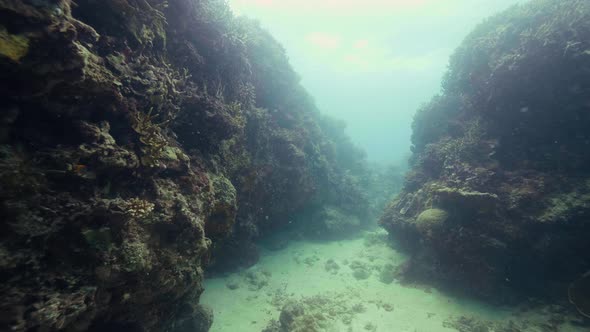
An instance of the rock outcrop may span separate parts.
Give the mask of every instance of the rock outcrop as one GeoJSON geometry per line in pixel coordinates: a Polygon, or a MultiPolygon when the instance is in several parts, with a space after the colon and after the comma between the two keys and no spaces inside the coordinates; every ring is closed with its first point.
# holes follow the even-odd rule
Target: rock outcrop
{"type": "Polygon", "coordinates": [[[213,261],[236,265],[256,258],[255,252],[232,249],[250,247],[252,239],[267,230],[284,224],[296,211],[325,203],[345,210],[345,201],[336,201],[334,192],[342,189],[363,206],[361,186],[347,177],[361,172],[340,161],[337,140],[300,84],[280,45],[254,21],[234,18],[223,0],[0,0],[0,138],[0,326],[16,331],[206,331],[211,324],[211,313],[198,305],[205,265],[213,261]]]}
{"type": "Polygon", "coordinates": [[[399,242],[413,254],[404,271],[407,277],[431,281],[436,280],[493,300],[510,300],[512,294],[553,295],[566,300],[568,285],[590,269],[590,116],[590,2],[577,0],[558,1],[540,0],[512,8],[487,20],[472,32],[451,58],[450,67],[443,84],[443,92],[416,113],[413,125],[413,149],[412,166],[402,192],[387,208],[381,222],[399,242]]]}

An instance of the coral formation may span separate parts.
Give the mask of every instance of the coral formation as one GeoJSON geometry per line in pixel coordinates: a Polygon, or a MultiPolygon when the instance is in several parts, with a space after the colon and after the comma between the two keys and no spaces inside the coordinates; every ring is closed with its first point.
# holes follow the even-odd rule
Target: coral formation
{"type": "Polygon", "coordinates": [[[413,256],[402,272],[408,279],[442,283],[496,301],[508,301],[520,296],[556,296],[565,303],[567,285],[590,268],[590,237],[589,172],[587,165],[590,161],[588,128],[590,124],[587,74],[590,70],[590,19],[590,2],[578,0],[556,1],[540,0],[514,7],[485,21],[470,34],[452,57],[441,95],[435,97],[415,114],[413,126],[413,148],[412,165],[401,193],[389,204],[380,222],[413,256]]]}
{"type": "Polygon", "coordinates": [[[148,201],[137,198],[133,198],[123,203],[124,212],[133,218],[142,219],[148,216],[152,212],[154,208],[154,204],[148,201]]]}
{"type": "Polygon", "coordinates": [[[269,324],[263,331],[268,332],[307,332],[332,331],[341,330],[348,326],[349,330],[353,319],[359,314],[364,312],[366,307],[361,303],[351,303],[346,297],[341,294],[336,294],[328,293],[310,297],[306,297],[299,301],[289,300],[281,304],[279,318],[278,320],[272,320],[269,324]]]}
{"type": "Polygon", "coordinates": [[[205,267],[233,268],[252,264],[259,258],[252,240],[275,228],[287,225],[297,212],[327,204],[338,208],[361,211],[367,204],[359,178],[365,173],[364,156],[345,139],[343,128],[329,129],[336,121],[323,119],[289,64],[283,48],[255,22],[233,16],[226,2],[214,0],[50,0],[1,0],[0,5],[0,77],[2,81],[0,113],[0,223],[1,309],[0,326],[16,331],[105,331],[109,330],[168,331],[205,331],[211,325],[211,313],[198,305],[205,267]]]}
{"type": "Polygon", "coordinates": [[[445,210],[434,208],[436,209],[428,209],[423,211],[416,217],[415,226],[417,230],[422,236],[427,237],[431,237],[433,232],[440,228],[444,227],[444,223],[448,218],[448,214],[445,210]]]}

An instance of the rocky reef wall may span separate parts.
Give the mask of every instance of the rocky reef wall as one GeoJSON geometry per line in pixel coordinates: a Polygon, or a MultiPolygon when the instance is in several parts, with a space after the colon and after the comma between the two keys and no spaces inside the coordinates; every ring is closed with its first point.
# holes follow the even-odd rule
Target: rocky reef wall
{"type": "Polygon", "coordinates": [[[343,129],[335,122],[321,116],[291,68],[283,48],[254,21],[234,17],[224,1],[211,0],[0,0],[0,154],[0,311],[0,326],[16,331],[208,331],[212,315],[198,303],[205,266],[216,261],[232,266],[252,263],[257,257],[250,241],[266,231],[282,227],[296,211],[328,205],[347,213],[362,213],[368,204],[358,177],[365,171],[362,153],[343,140],[343,129]]]}
{"type": "Polygon", "coordinates": [[[567,301],[568,286],[590,269],[590,88],[590,2],[575,0],[559,1],[539,0],[514,7],[482,23],[466,39],[452,57],[441,95],[435,97],[416,113],[413,125],[413,150],[412,165],[403,190],[385,211],[380,223],[413,255],[403,271],[410,280],[437,281],[495,301],[511,301],[515,294],[552,296],[567,301]]]}

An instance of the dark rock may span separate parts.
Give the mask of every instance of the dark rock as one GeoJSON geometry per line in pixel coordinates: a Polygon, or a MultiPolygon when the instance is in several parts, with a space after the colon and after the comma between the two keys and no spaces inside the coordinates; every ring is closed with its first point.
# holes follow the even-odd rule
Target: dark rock
{"type": "Polygon", "coordinates": [[[176,326],[170,331],[175,332],[208,332],[213,322],[213,311],[209,308],[205,306],[201,305],[196,305],[187,317],[186,319],[178,319],[175,324],[176,326]]]}
{"type": "Polygon", "coordinates": [[[590,318],[590,272],[587,272],[581,277],[569,285],[568,290],[568,297],[570,302],[575,306],[579,313],[586,317],[590,318]]]}

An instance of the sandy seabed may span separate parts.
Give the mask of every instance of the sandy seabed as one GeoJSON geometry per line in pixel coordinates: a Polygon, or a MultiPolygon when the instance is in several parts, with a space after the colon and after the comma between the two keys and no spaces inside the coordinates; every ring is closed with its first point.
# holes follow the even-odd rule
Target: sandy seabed
{"type": "Polygon", "coordinates": [[[455,297],[432,288],[406,286],[390,278],[392,270],[408,258],[387,245],[387,235],[383,229],[367,232],[355,239],[327,242],[293,241],[286,248],[276,251],[263,250],[260,261],[254,266],[244,271],[223,277],[207,279],[201,302],[212,308],[215,316],[211,332],[234,332],[263,331],[274,320],[279,320],[280,312],[285,305],[291,303],[303,309],[305,317],[299,317],[296,331],[383,331],[402,332],[475,331],[479,332],[530,331],[540,332],[549,331],[572,332],[585,331],[589,328],[574,326],[567,317],[555,317],[555,308],[547,307],[495,307],[473,300],[455,297]]]}

